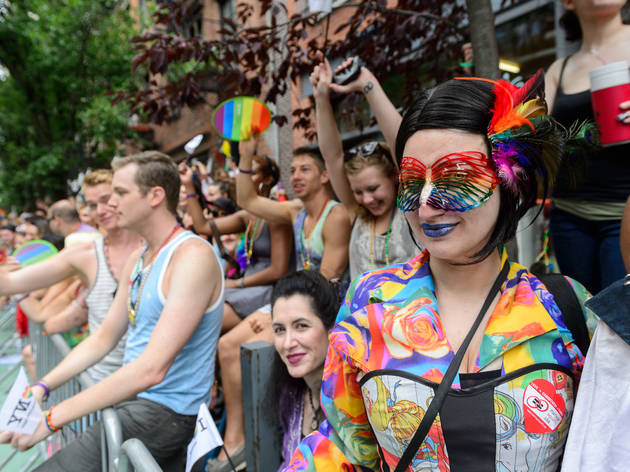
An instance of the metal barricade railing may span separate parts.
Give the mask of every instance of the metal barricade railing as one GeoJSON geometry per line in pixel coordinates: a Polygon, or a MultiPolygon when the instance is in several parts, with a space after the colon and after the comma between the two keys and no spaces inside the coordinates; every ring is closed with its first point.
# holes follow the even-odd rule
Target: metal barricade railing
{"type": "Polygon", "coordinates": [[[118,468],[118,472],[128,472],[130,469],[129,465],[131,464],[136,472],[162,472],[162,470],[159,466],[146,447],[139,439],[133,438],[124,442],[121,447],[120,452],[118,468]]]}
{"type": "MultiPolygon", "coordinates": [[[[101,459],[103,471],[116,472],[122,438],[122,429],[116,411],[112,408],[107,408],[97,413],[91,414],[70,423],[62,430],[48,438],[46,446],[47,457],[61,449],[70,441],[77,437],[100,419],[101,431],[101,459]]],[[[37,378],[41,378],[63,360],[71,349],[60,334],[42,335],[42,326],[29,321],[29,338],[35,358],[35,369],[37,378]]],[[[87,373],[83,372],[52,392],[43,406],[55,405],[89,387],[95,383],[87,373]]]]}
{"type": "MultiPolygon", "coordinates": [[[[101,434],[101,470],[109,472],[129,472],[131,464],[137,472],[161,472],[162,470],[143,443],[137,439],[130,439],[123,444],[122,427],[115,409],[110,407],[74,421],[39,445],[40,450],[39,455],[34,455],[21,467],[20,471],[27,471],[42,457],[49,457],[77,437],[93,424],[100,420],[101,434]]],[[[58,334],[42,335],[42,325],[29,321],[29,334],[25,344],[31,344],[35,361],[35,375],[39,380],[63,360],[72,351],[62,336],[58,334]]],[[[95,382],[87,373],[83,372],[52,392],[42,406],[44,408],[54,405],[92,386],[95,382]]],[[[16,353],[20,353],[19,338],[12,325],[15,319],[15,306],[0,311],[0,332],[9,331],[0,340],[0,355],[5,355],[11,347],[15,347],[16,353]]],[[[0,386],[22,366],[23,362],[19,361],[0,377],[0,386]]],[[[5,457],[0,459],[0,471],[12,460],[17,451],[13,450],[5,457]]]]}
{"type": "MultiPolygon", "coordinates": [[[[12,385],[8,380],[14,377],[18,370],[23,364],[20,354],[21,348],[18,335],[14,327],[15,323],[15,304],[3,306],[0,310],[0,343],[0,356],[14,355],[18,355],[16,362],[6,370],[0,378],[0,388],[2,388],[4,395],[8,393],[12,385]]],[[[0,460],[0,471],[11,464],[11,470],[16,470],[15,466],[11,462],[18,452],[15,450],[10,450],[10,452],[0,460]]],[[[29,470],[35,462],[39,460],[42,455],[44,448],[40,448],[36,453],[31,455],[30,459],[20,468],[20,472],[29,470]]]]}

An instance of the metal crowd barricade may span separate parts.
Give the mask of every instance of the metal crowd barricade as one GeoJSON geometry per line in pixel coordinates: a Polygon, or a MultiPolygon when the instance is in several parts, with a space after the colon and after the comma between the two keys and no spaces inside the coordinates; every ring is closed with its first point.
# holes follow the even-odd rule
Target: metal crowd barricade
{"type": "Polygon", "coordinates": [[[139,439],[131,438],[124,442],[121,447],[120,452],[118,468],[118,472],[127,472],[130,470],[129,465],[131,464],[136,472],[162,472],[162,470],[159,466],[146,447],[139,439]]]}
{"type": "MultiPolygon", "coordinates": [[[[88,415],[69,424],[60,431],[48,438],[46,445],[46,456],[49,457],[81,434],[89,427],[100,419],[101,431],[101,471],[117,472],[118,460],[122,438],[122,430],[118,416],[113,408],[106,408],[100,412],[88,415]]],[[[71,350],[61,335],[57,334],[49,335],[42,335],[42,326],[29,321],[29,340],[32,346],[35,359],[36,378],[41,378],[59,363],[71,350]]],[[[46,408],[51,405],[55,405],[89,387],[95,383],[87,373],[83,372],[51,393],[49,398],[42,407],[46,408]]]]}
{"type": "MultiPolygon", "coordinates": [[[[0,332],[4,333],[0,340],[0,356],[15,354],[19,355],[21,350],[19,338],[14,326],[15,322],[15,304],[3,306],[0,310],[0,332]]],[[[17,371],[23,364],[21,357],[0,377],[0,386],[5,394],[9,392],[11,385],[10,383],[4,384],[8,379],[12,378],[17,371]]],[[[22,472],[29,471],[33,464],[39,460],[46,448],[42,447],[34,453],[24,465],[19,470],[22,472]]],[[[11,450],[8,454],[0,459],[0,471],[4,469],[12,460],[17,454],[17,450],[11,450]]],[[[13,466],[11,470],[16,470],[13,466]]]]}
{"type": "MultiPolygon", "coordinates": [[[[39,453],[32,456],[20,470],[27,471],[42,457],[46,458],[60,450],[99,420],[101,429],[101,470],[108,472],[129,472],[131,463],[137,472],[158,472],[162,470],[141,441],[137,439],[130,439],[123,444],[121,424],[115,409],[110,407],[99,412],[88,415],[69,424],[39,445],[39,453]]],[[[36,378],[41,378],[62,361],[72,351],[60,334],[42,335],[42,325],[29,321],[29,336],[24,344],[31,344],[35,361],[35,370],[36,378]]],[[[52,392],[42,406],[44,408],[57,404],[91,386],[95,383],[87,373],[83,372],[52,392]]],[[[20,352],[19,337],[13,328],[6,330],[15,322],[15,306],[0,312],[0,332],[7,330],[8,334],[0,341],[0,355],[5,355],[11,347],[17,347],[16,352],[20,352]]],[[[20,360],[0,378],[0,386],[24,364],[20,360]]],[[[13,450],[5,457],[0,459],[0,472],[10,462],[17,452],[13,450]]]]}

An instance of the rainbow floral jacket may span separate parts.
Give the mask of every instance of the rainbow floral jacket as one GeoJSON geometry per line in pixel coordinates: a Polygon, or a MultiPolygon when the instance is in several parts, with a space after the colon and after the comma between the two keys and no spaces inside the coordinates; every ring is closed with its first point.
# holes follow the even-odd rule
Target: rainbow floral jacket
{"type": "MultiPolygon", "coordinates": [[[[440,321],[434,287],[428,264],[429,254],[425,251],[405,264],[395,265],[365,273],[352,283],[332,331],[323,377],[321,400],[327,418],[316,431],[302,440],[286,471],[392,471],[417,428],[454,354],[440,321]]],[[[445,402],[407,471],[446,471],[450,470],[485,471],[555,471],[558,467],[573,409],[575,384],[579,377],[584,359],[573,339],[552,296],[538,279],[517,263],[510,263],[510,271],[501,289],[501,296],[487,324],[473,374],[458,374],[445,402]],[[479,372],[491,364],[501,368],[493,373],[479,372]]],[[[598,319],[582,304],[590,296],[583,286],[570,280],[584,313],[591,334],[598,319]]]]}

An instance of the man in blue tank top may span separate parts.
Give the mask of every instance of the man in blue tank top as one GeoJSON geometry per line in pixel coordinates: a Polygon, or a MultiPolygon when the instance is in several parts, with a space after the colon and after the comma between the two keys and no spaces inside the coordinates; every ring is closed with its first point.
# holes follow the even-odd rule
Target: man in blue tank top
{"type": "MultiPolygon", "coordinates": [[[[178,169],[168,156],[153,151],[112,160],[114,172],[112,196],[109,203],[118,215],[120,227],[136,230],[146,240],[146,246],[132,254],[123,271],[113,303],[101,327],[67,356],[61,364],[41,380],[51,390],[59,387],[102,357],[128,332],[124,363],[121,368],[92,387],[56,405],[43,414],[41,423],[31,436],[12,435],[11,444],[21,450],[28,449],[68,423],[105,407],[115,405],[122,425],[123,440],[134,437],[142,440],[164,470],[184,470],[182,452],[192,437],[199,406],[206,400],[214,378],[214,362],[222,315],[223,297],[223,274],[215,253],[207,242],[182,229],[175,219],[180,183],[178,169]]],[[[100,470],[100,425],[96,424],[35,470],[45,471],[77,471],[100,470]]]]}

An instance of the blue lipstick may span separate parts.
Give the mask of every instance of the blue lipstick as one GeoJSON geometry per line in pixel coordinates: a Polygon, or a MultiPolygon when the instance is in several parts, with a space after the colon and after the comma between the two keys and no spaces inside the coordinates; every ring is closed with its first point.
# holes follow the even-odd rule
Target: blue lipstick
{"type": "Polygon", "coordinates": [[[437,238],[442,237],[447,235],[454,230],[458,223],[448,224],[433,224],[422,223],[421,226],[425,235],[431,238],[437,238]]]}

